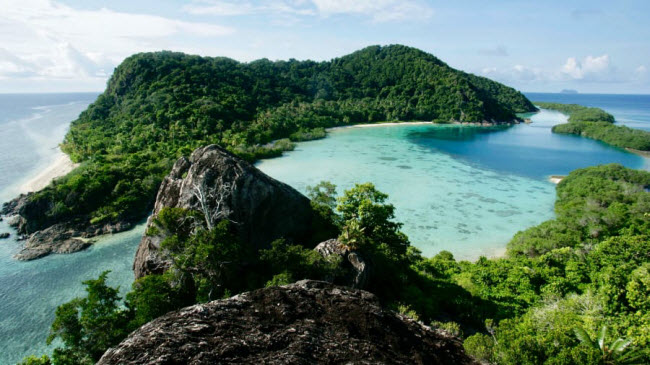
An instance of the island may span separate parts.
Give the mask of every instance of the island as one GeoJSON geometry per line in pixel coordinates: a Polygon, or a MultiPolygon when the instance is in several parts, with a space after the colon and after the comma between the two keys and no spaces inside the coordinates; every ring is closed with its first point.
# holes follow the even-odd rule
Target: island
{"type": "Polygon", "coordinates": [[[614,116],[599,108],[590,107],[574,104],[567,104],[544,102],[534,102],[541,108],[559,111],[569,116],[568,123],[556,125],[552,128],[553,133],[570,134],[574,134],[598,140],[617,147],[645,156],[650,156],[650,132],[631,128],[620,125],[615,125],[615,120],[614,116]]]}
{"type": "Polygon", "coordinates": [[[325,62],[289,60],[272,62],[266,59],[245,63],[222,57],[201,57],[172,52],[141,53],[125,59],[111,76],[106,89],[71,125],[61,147],[78,167],[42,190],[22,196],[3,206],[2,214],[19,216],[13,221],[20,234],[28,238],[25,249],[16,256],[24,261],[53,253],[68,253],[88,247],[88,237],[127,230],[150,213],[159,186],[177,158],[189,155],[195,148],[216,143],[248,161],[276,156],[294,147],[292,142],[325,137],[325,128],[366,123],[409,121],[427,121],[439,123],[478,123],[488,125],[520,122],[516,114],[536,110],[533,104],[520,92],[491,80],[454,69],[432,55],[411,47],[395,45],[368,47],[348,55],[325,62]]]}

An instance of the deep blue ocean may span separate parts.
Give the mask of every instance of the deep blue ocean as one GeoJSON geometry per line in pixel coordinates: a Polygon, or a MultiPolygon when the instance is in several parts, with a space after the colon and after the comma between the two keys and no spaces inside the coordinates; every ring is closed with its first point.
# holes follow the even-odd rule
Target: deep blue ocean
{"type": "MultiPolygon", "coordinates": [[[[533,123],[490,131],[469,127],[405,126],[343,129],[331,132],[327,139],[299,144],[297,149],[281,158],[262,161],[258,166],[271,175],[304,191],[306,186],[324,179],[334,181],[342,190],[354,182],[372,181],[382,190],[388,192],[407,233],[415,245],[429,256],[442,249],[449,249],[459,258],[473,259],[480,255],[498,255],[514,232],[553,217],[554,186],[546,180],[550,174],[565,174],[574,169],[604,163],[617,162],[633,168],[648,168],[646,159],[599,142],[578,137],[551,134],[550,127],[567,119],[560,113],[544,111],[533,116],[533,123]]],[[[18,262],[11,258],[21,245],[12,238],[0,242],[0,364],[13,364],[27,355],[52,351],[44,344],[56,306],[84,294],[81,281],[97,277],[103,270],[111,270],[110,285],[120,285],[123,293],[128,290],[133,279],[131,264],[143,230],[141,225],[133,230],[103,238],[86,251],[69,255],[54,255],[30,262],[18,262]]],[[[20,190],[20,185],[52,162],[69,124],[96,98],[97,94],[0,95],[0,202],[12,199],[20,190]]],[[[650,130],[650,95],[586,95],[528,93],[532,101],[552,101],[600,107],[615,115],[618,122],[636,128],[650,130]]],[[[5,221],[0,223],[0,232],[11,232],[5,221]]]]}

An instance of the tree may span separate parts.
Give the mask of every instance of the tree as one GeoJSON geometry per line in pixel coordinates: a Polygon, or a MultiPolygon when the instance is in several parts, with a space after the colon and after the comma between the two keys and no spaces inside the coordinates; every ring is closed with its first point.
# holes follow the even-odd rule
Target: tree
{"type": "Polygon", "coordinates": [[[343,224],[351,230],[353,226],[355,231],[362,231],[368,242],[376,247],[383,246],[387,249],[390,255],[401,256],[405,254],[409,243],[408,238],[400,230],[402,224],[392,221],[395,217],[394,213],[395,209],[393,205],[386,203],[388,196],[382,192],[378,191],[372,183],[366,183],[364,184],[355,184],[354,188],[345,191],[343,196],[338,198],[338,203],[337,210],[342,213],[343,224]]]}
{"type": "Polygon", "coordinates": [[[597,339],[595,342],[582,327],[577,327],[574,329],[576,337],[579,339],[582,344],[591,348],[600,350],[602,356],[601,360],[602,364],[609,365],[636,364],[643,356],[641,353],[630,347],[633,341],[620,338],[611,343],[606,343],[607,331],[607,327],[603,326],[597,339]]]}
{"type": "Polygon", "coordinates": [[[85,281],[87,296],[83,298],[77,298],[58,307],[46,343],[50,344],[57,338],[61,338],[65,348],[58,348],[54,351],[53,360],[55,364],[70,363],[93,363],[97,361],[108,347],[118,344],[127,334],[126,330],[127,324],[131,317],[131,311],[120,309],[119,304],[121,299],[118,294],[118,289],[106,286],[106,279],[109,271],[105,271],[97,279],[85,281]]]}
{"type": "Polygon", "coordinates": [[[311,200],[314,203],[333,209],[336,207],[336,185],[328,181],[320,181],[317,185],[313,186],[307,186],[307,195],[311,200]]]}

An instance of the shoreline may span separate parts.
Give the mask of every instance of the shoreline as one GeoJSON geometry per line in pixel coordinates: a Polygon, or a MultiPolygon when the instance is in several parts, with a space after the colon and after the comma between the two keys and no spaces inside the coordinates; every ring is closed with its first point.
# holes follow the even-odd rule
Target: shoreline
{"type": "Polygon", "coordinates": [[[638,150],[626,147],[625,150],[628,152],[641,156],[646,158],[650,158],[650,151],[646,151],[638,150]]]}
{"type": "Polygon", "coordinates": [[[432,125],[436,125],[437,123],[426,121],[413,121],[411,122],[382,122],[376,123],[356,124],[344,126],[340,126],[327,128],[325,130],[329,132],[335,130],[353,128],[362,128],[375,127],[386,126],[409,125],[423,125],[427,124],[432,125]]]}
{"type": "Polygon", "coordinates": [[[554,184],[558,184],[567,176],[563,175],[551,175],[550,177],[549,175],[548,181],[549,181],[554,184]]]}
{"type": "MultiPolygon", "coordinates": [[[[510,122],[499,123],[477,122],[460,122],[456,121],[447,123],[442,122],[438,123],[431,121],[415,121],[393,122],[384,122],[370,123],[356,124],[326,128],[327,132],[341,129],[356,128],[363,128],[387,126],[412,125],[451,125],[474,126],[486,127],[503,126],[511,126],[516,124],[520,124],[520,121],[514,120],[510,122]]],[[[529,124],[528,122],[525,123],[529,124]]]]}
{"type": "Polygon", "coordinates": [[[41,190],[47,186],[55,179],[66,175],[80,165],[73,163],[68,155],[58,150],[59,157],[58,155],[47,167],[31,178],[23,183],[18,187],[18,191],[20,194],[38,191],[41,190]]]}

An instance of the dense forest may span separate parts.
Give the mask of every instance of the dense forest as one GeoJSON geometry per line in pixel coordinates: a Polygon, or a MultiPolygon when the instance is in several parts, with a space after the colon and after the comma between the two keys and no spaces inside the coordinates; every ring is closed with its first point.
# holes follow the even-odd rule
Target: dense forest
{"type": "Polygon", "coordinates": [[[104,92],[72,124],[61,147],[81,167],[33,196],[20,214],[26,218],[28,234],[58,222],[75,221],[82,224],[106,224],[142,219],[148,213],[161,180],[176,159],[200,146],[217,143],[249,161],[264,157],[276,156],[293,147],[292,141],[325,137],[325,127],[349,124],[388,121],[424,120],[438,122],[469,121],[508,122],[516,118],[515,113],[535,110],[534,106],[518,91],[484,78],[457,71],[431,55],[416,49],[403,46],[372,46],[329,62],[260,60],[243,64],[232,59],[203,57],[170,52],[144,53],[129,57],[115,70],[104,92]]]}
{"type": "MultiPolygon", "coordinates": [[[[325,181],[310,189],[311,204],[339,227],[341,242],[373,263],[373,275],[368,288],[388,306],[409,316],[463,338],[466,351],[480,360],[501,364],[634,364],[650,362],[650,220],[650,173],[612,164],[575,170],[557,186],[556,218],[517,234],[510,243],[506,257],[494,259],[481,258],[475,262],[456,261],[451,253],[443,251],[431,258],[424,258],[400,230],[402,225],[394,220],[394,207],[386,202],[387,196],[368,183],[359,184],[335,198],[335,186],[325,181]]],[[[228,233],[228,220],[211,229],[203,228],[190,234],[187,216],[200,213],[167,207],[157,217],[158,226],[173,233],[161,244],[173,257],[173,266],[162,275],[150,275],[137,280],[122,307],[117,290],[106,285],[106,273],[86,283],[87,295],[58,307],[48,342],[60,338],[62,346],[55,350],[52,359],[47,357],[26,359],[24,364],[92,364],[109,347],[118,343],[133,329],[173,309],[259,287],[289,283],[304,278],[332,280],[337,274],[338,263],[300,245],[292,245],[280,240],[257,254],[242,251],[237,239],[228,233]],[[247,266],[245,276],[233,268],[245,262],[247,266]]]]}
{"type": "Polygon", "coordinates": [[[575,104],[566,104],[542,102],[534,103],[542,108],[556,110],[562,112],[570,116],[567,123],[557,125],[552,128],[553,133],[575,134],[602,141],[611,145],[622,148],[627,148],[642,151],[650,151],[650,132],[634,129],[620,125],[614,125],[615,121],[614,116],[599,108],[587,107],[575,104]]]}

